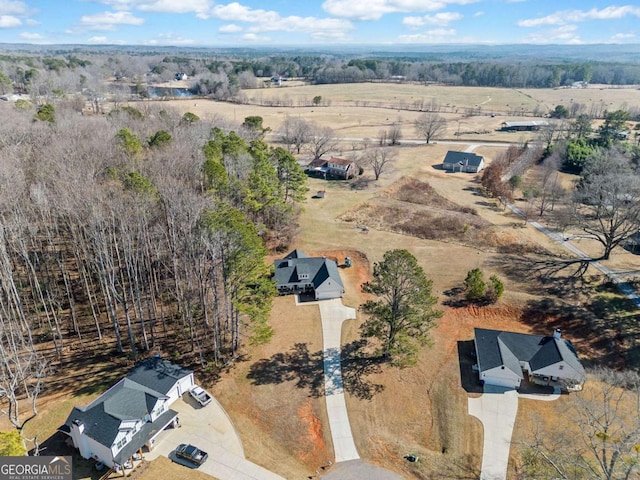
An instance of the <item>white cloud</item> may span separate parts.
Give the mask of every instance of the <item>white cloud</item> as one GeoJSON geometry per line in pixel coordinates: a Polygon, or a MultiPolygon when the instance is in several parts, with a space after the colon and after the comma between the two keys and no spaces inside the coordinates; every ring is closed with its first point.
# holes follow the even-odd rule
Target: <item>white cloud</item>
{"type": "Polygon", "coordinates": [[[81,17],[80,24],[84,27],[94,30],[114,30],[119,25],[131,25],[138,26],[144,24],[145,20],[139,17],[135,17],[131,12],[121,11],[116,12],[104,12],[92,15],[85,15],[81,17]]]}
{"type": "Polygon", "coordinates": [[[0,15],[0,28],[13,28],[18,27],[22,25],[22,21],[18,18],[14,16],[10,15],[0,15]]]}
{"type": "Polygon", "coordinates": [[[315,43],[333,44],[336,43],[347,43],[353,40],[346,32],[342,31],[334,31],[330,32],[312,32],[310,36],[315,43]]]}
{"type": "Polygon", "coordinates": [[[474,13],[473,17],[479,17],[485,15],[485,12],[483,11],[479,11],[474,13]]]}
{"type": "Polygon", "coordinates": [[[563,25],[557,28],[544,30],[531,35],[524,39],[524,43],[545,44],[561,43],[564,44],[584,44],[577,32],[578,27],[575,25],[563,25]]]}
{"type": "Polygon", "coordinates": [[[416,43],[420,44],[431,43],[439,43],[445,41],[450,41],[452,36],[458,35],[455,29],[432,29],[434,30],[429,30],[423,33],[411,35],[402,35],[397,38],[400,43],[416,43]]]}
{"type": "Polygon", "coordinates": [[[175,13],[181,14],[186,13],[195,13],[199,16],[206,18],[207,13],[211,8],[213,4],[213,0],[119,0],[100,0],[100,2],[117,10],[126,10],[124,11],[136,10],[150,12],[175,13]]]}
{"type": "Polygon", "coordinates": [[[264,36],[260,36],[254,33],[248,33],[244,35],[243,35],[242,39],[245,41],[252,42],[258,42],[263,43],[271,41],[270,37],[264,36]]]}
{"type": "Polygon", "coordinates": [[[522,27],[536,27],[548,25],[563,25],[572,22],[581,22],[591,20],[607,20],[620,19],[629,16],[635,16],[640,17],[640,7],[628,6],[611,6],[601,9],[594,8],[588,11],[578,10],[574,10],[558,11],[546,16],[532,19],[520,20],[517,24],[522,27]]]}
{"type": "Polygon", "coordinates": [[[253,9],[235,2],[231,3],[226,5],[216,5],[211,11],[211,15],[222,20],[232,21],[253,22],[259,22],[264,23],[272,21],[276,21],[280,19],[280,17],[278,13],[274,11],[268,11],[260,9],[253,9]]]}
{"type": "Polygon", "coordinates": [[[290,16],[276,19],[266,22],[261,22],[249,28],[249,31],[254,32],[279,31],[298,31],[307,32],[311,34],[319,32],[342,32],[353,29],[353,25],[349,22],[338,19],[326,18],[322,19],[313,17],[302,17],[290,16]]]}
{"type": "Polygon", "coordinates": [[[478,0],[371,0],[367,1],[357,0],[325,0],[322,5],[323,9],[331,15],[338,17],[352,18],[360,20],[379,20],[384,14],[399,13],[416,13],[440,10],[452,4],[464,5],[474,3],[478,0]]]}
{"type": "Polygon", "coordinates": [[[403,18],[403,24],[412,27],[420,27],[428,24],[431,25],[440,25],[445,26],[452,22],[464,18],[461,14],[453,12],[441,12],[434,15],[426,15],[419,17],[411,16],[403,18]]]}
{"type": "MultiPolygon", "coordinates": [[[[281,17],[278,12],[269,10],[255,9],[235,2],[224,5],[216,5],[210,12],[210,16],[227,21],[248,23],[252,25],[246,29],[248,33],[255,34],[246,38],[247,41],[258,41],[254,38],[263,38],[257,36],[258,33],[279,31],[286,32],[305,32],[313,38],[325,37],[329,38],[344,37],[345,32],[352,30],[354,26],[350,21],[341,19],[293,16],[281,17]]],[[[225,33],[235,33],[243,29],[234,23],[219,30],[225,33]]]]}
{"type": "Polygon", "coordinates": [[[165,33],[163,34],[159,34],[156,38],[143,42],[147,45],[173,45],[171,46],[180,45],[191,45],[195,43],[194,40],[182,37],[178,35],[174,35],[173,33],[165,33]]]}
{"type": "Polygon", "coordinates": [[[620,33],[616,34],[611,37],[611,41],[615,43],[616,42],[623,40],[635,39],[636,35],[632,33],[625,34],[623,33],[620,33]]]}
{"type": "Polygon", "coordinates": [[[41,34],[30,32],[21,32],[19,36],[27,40],[41,40],[44,38],[41,34]]]}
{"type": "Polygon", "coordinates": [[[219,31],[222,33],[237,33],[243,31],[243,28],[237,25],[233,24],[229,24],[221,27],[220,27],[219,31]]]}
{"type": "Polygon", "coordinates": [[[103,44],[108,43],[108,40],[106,36],[93,36],[88,39],[89,44],[90,43],[99,44],[103,44]]]}
{"type": "Polygon", "coordinates": [[[26,4],[22,1],[0,0],[0,14],[26,14],[28,9],[26,4]]]}

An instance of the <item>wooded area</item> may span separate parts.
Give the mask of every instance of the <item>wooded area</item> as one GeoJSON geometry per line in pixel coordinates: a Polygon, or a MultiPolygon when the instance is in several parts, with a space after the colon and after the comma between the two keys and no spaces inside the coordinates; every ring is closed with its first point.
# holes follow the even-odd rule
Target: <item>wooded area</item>
{"type": "Polygon", "coordinates": [[[264,258],[266,241],[274,248],[288,239],[306,179],[296,160],[284,149],[270,147],[260,140],[246,141],[244,128],[213,124],[152,107],[142,112],[132,108],[114,111],[109,116],[80,116],[72,110],[59,109],[49,121],[36,119],[33,108],[16,109],[4,108],[0,134],[0,272],[0,390],[10,399],[10,420],[18,427],[20,420],[17,405],[18,392],[30,392],[35,400],[49,361],[60,358],[65,351],[112,351],[136,360],[141,353],[156,350],[177,357],[188,352],[202,365],[221,366],[233,360],[241,343],[267,341],[272,333],[266,322],[275,290],[264,258]]]}

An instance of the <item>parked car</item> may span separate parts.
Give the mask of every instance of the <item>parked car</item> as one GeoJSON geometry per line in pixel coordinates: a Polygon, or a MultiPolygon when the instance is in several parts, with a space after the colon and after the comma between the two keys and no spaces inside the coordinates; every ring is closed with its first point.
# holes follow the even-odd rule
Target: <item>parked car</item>
{"type": "Polygon", "coordinates": [[[198,466],[203,464],[206,460],[208,458],[208,454],[195,446],[190,444],[180,444],[176,449],[175,453],[177,457],[184,459],[198,466]]]}
{"type": "Polygon", "coordinates": [[[201,387],[197,385],[195,385],[190,388],[189,392],[192,397],[199,403],[203,406],[208,405],[212,400],[212,396],[201,387]]]}

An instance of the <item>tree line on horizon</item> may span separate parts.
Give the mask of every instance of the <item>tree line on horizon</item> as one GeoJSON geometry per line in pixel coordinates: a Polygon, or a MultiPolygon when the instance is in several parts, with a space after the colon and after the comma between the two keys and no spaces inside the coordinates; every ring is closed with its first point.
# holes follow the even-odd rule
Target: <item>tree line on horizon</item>
{"type": "Polygon", "coordinates": [[[546,88],[567,87],[579,82],[609,85],[640,85],[640,64],[619,62],[572,60],[525,59],[519,62],[508,59],[461,59],[444,54],[434,59],[397,57],[315,54],[276,54],[247,56],[230,52],[207,55],[201,53],[172,55],[121,53],[106,54],[99,52],[43,53],[7,52],[0,55],[0,93],[22,92],[37,96],[60,96],[81,92],[97,95],[110,93],[104,83],[107,79],[126,80],[127,85],[120,88],[123,94],[131,94],[131,83],[136,84],[133,92],[143,96],[150,95],[146,86],[174,80],[177,72],[187,74],[189,88],[194,95],[208,96],[220,100],[230,100],[237,96],[240,90],[265,87],[264,78],[301,78],[313,84],[353,83],[371,81],[400,81],[465,86],[516,88],[546,88]]]}

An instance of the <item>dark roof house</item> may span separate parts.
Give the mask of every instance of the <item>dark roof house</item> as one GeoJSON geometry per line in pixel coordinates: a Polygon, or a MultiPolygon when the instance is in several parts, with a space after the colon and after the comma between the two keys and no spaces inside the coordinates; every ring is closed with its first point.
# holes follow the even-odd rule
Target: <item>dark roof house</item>
{"type": "Polygon", "coordinates": [[[455,171],[477,173],[484,167],[484,161],[483,157],[471,152],[448,151],[443,161],[442,166],[444,170],[455,172],[455,171]]]}
{"type": "Polygon", "coordinates": [[[481,383],[514,388],[518,388],[525,376],[533,383],[545,385],[558,385],[568,390],[580,390],[586,378],[586,374],[571,343],[562,337],[558,329],[552,336],[544,336],[475,328],[475,344],[479,375],[481,383]]]}
{"type": "Polygon", "coordinates": [[[192,371],[184,368],[158,357],[153,357],[140,362],[121,380],[85,407],[74,407],[60,430],[70,436],[74,444],[83,458],[93,458],[101,461],[110,467],[120,468],[133,454],[145,446],[152,450],[155,437],[168,426],[176,423],[177,413],[168,407],[194,384],[192,371]]]}
{"type": "Polygon", "coordinates": [[[316,300],[339,298],[344,294],[344,287],[335,261],[322,257],[310,257],[303,252],[296,249],[283,258],[274,262],[276,287],[281,295],[290,294],[309,293],[313,294],[316,300]]]}

